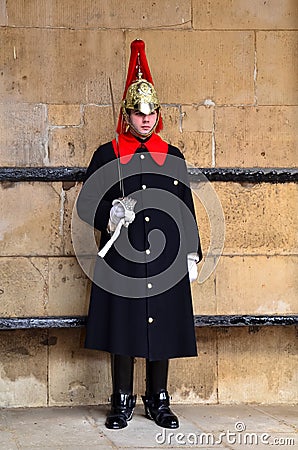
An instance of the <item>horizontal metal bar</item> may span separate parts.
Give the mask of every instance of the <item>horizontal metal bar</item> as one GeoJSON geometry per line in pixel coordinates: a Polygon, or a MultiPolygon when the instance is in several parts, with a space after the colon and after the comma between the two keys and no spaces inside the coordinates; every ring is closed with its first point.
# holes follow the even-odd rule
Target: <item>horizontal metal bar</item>
{"type": "MultiPolygon", "coordinates": [[[[298,325],[298,315],[286,315],[282,316],[272,315],[257,316],[251,315],[194,315],[194,323],[196,327],[240,327],[263,326],[281,326],[298,325]]],[[[86,326],[87,316],[52,316],[50,317],[24,317],[0,318],[0,330],[34,329],[35,328],[73,328],[86,326]]]]}
{"type": "Polygon", "coordinates": [[[86,316],[50,316],[46,317],[12,317],[0,318],[0,330],[19,329],[49,328],[72,328],[81,327],[86,324],[86,316]]]}
{"type": "MultiPolygon", "coordinates": [[[[209,181],[233,182],[244,183],[281,183],[298,182],[298,168],[189,168],[188,171],[191,181],[197,182],[204,181],[206,176],[209,181]]],[[[0,170],[0,182],[21,182],[44,181],[42,182],[68,181],[79,182],[84,180],[86,169],[85,167],[2,167],[0,170]]]]}
{"type": "Polygon", "coordinates": [[[224,168],[190,168],[188,171],[191,181],[201,181],[202,177],[202,174],[210,181],[232,182],[243,183],[281,183],[298,182],[298,169],[294,168],[224,168]]]}
{"type": "Polygon", "coordinates": [[[25,182],[36,181],[52,182],[59,181],[81,181],[84,179],[86,168],[82,167],[2,167],[0,170],[0,182],[20,182],[27,181],[25,182]]]}
{"type": "Polygon", "coordinates": [[[195,315],[194,318],[195,326],[200,327],[210,326],[213,327],[239,327],[243,326],[247,327],[256,326],[281,326],[298,325],[298,315],[262,315],[264,316],[256,315],[257,316],[251,315],[203,315],[205,316],[195,315]]]}

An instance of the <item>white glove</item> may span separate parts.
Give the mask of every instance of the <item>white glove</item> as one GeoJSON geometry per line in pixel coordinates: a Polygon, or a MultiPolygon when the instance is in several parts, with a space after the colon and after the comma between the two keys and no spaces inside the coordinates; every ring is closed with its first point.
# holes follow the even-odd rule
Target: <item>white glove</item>
{"type": "Polygon", "coordinates": [[[125,217],[125,212],[124,208],[122,204],[118,202],[118,203],[113,204],[113,205],[110,211],[110,220],[112,224],[117,226],[120,220],[125,217]]]}
{"type": "Polygon", "coordinates": [[[110,218],[108,228],[110,232],[114,232],[116,228],[120,221],[120,220],[124,219],[123,221],[126,228],[132,223],[135,218],[135,214],[133,209],[137,201],[130,197],[125,197],[121,199],[117,199],[113,200],[112,205],[113,205],[110,211],[110,218]]]}
{"type": "Polygon", "coordinates": [[[199,258],[197,254],[195,253],[191,253],[187,255],[188,272],[189,276],[190,283],[196,280],[198,276],[197,263],[199,260],[199,258]]]}
{"type": "Polygon", "coordinates": [[[128,227],[129,224],[132,223],[135,218],[135,215],[134,211],[132,211],[125,209],[125,222],[124,226],[127,227],[128,227]]]}

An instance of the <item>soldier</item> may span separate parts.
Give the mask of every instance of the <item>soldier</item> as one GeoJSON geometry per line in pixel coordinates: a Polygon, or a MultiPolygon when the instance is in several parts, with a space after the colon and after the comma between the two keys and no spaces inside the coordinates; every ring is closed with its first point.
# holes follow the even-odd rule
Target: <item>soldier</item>
{"type": "Polygon", "coordinates": [[[144,41],[138,40],[131,43],[131,54],[128,72],[117,129],[116,139],[101,146],[95,152],[86,173],[86,180],[78,198],[77,207],[79,216],[101,232],[100,249],[95,268],[87,323],[86,348],[108,351],[111,355],[112,384],[111,409],[106,419],[106,428],[119,429],[126,427],[133,414],[136,398],[133,394],[134,357],[146,357],[146,391],[143,399],[146,417],[155,421],[157,425],[167,428],[176,428],[180,425],[177,416],[171,411],[167,387],[169,358],[197,356],[190,283],[197,275],[196,264],[202,257],[192,197],[184,158],[179,149],[163,141],[157,133],[162,129],[161,109],[153,83],[145,52],[144,41]]]}

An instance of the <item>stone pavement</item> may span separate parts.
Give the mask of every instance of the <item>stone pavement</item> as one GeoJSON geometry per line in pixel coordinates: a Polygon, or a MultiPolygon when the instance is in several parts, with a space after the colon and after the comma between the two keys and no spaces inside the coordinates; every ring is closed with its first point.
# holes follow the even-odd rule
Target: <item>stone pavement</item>
{"type": "Polygon", "coordinates": [[[104,427],[105,416],[108,409],[107,405],[95,407],[81,407],[0,409],[0,450],[28,449],[33,450],[73,450],[86,449],[90,450],[135,449],[169,448],[180,449],[186,448],[215,449],[221,448],[237,450],[270,448],[291,449],[298,449],[298,407],[291,405],[177,405],[172,408],[180,417],[180,428],[174,431],[162,429],[144,417],[141,404],[136,407],[134,417],[126,429],[116,431],[108,430],[104,427]]]}

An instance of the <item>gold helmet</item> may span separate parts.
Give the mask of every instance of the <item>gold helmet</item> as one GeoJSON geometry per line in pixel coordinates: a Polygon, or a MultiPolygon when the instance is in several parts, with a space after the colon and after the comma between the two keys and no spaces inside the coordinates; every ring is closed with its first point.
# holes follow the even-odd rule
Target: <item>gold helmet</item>
{"type": "Polygon", "coordinates": [[[158,100],[156,91],[153,85],[148,81],[142,78],[141,78],[130,85],[127,91],[125,99],[122,102],[123,114],[126,115],[126,109],[130,109],[139,111],[144,114],[148,115],[160,107],[159,100],[158,100]]]}
{"type": "Polygon", "coordinates": [[[119,134],[127,130],[127,126],[131,127],[129,112],[132,111],[139,111],[147,116],[155,110],[157,110],[157,118],[155,126],[150,133],[162,131],[162,120],[160,110],[160,105],[155,88],[154,89],[153,81],[147,60],[145,50],[145,44],[141,39],[136,39],[131,44],[131,53],[128,70],[124,93],[122,98],[120,115],[119,116],[117,128],[117,133],[119,134]]]}

